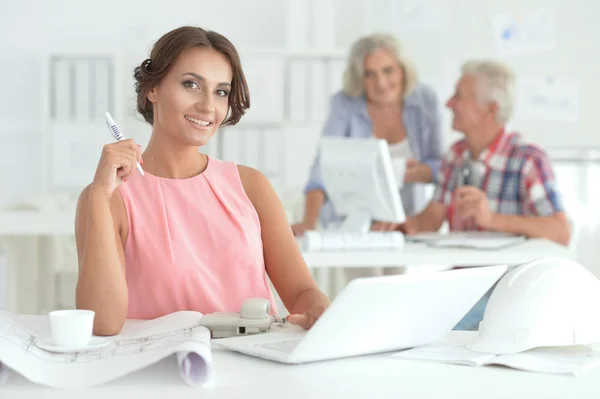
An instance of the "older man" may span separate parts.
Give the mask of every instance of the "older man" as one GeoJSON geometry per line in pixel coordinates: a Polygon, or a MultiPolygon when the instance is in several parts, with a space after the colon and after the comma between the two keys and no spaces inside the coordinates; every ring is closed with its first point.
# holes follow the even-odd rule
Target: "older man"
{"type": "Polygon", "coordinates": [[[514,75],[505,65],[492,61],[471,61],[464,64],[454,95],[448,100],[447,105],[453,112],[452,128],[463,133],[465,137],[454,144],[446,155],[439,172],[437,187],[433,199],[423,212],[407,221],[402,228],[408,233],[438,230],[447,219],[451,230],[491,230],[549,239],[564,245],[569,243],[570,229],[557,188],[551,163],[545,152],[535,145],[525,142],[521,135],[505,128],[513,109],[514,75]]]}
{"type": "MultiPolygon", "coordinates": [[[[568,244],[570,237],[570,229],[557,188],[550,160],[542,149],[525,141],[519,134],[508,130],[506,125],[511,115],[513,106],[514,78],[512,71],[502,64],[494,61],[471,61],[464,64],[454,95],[448,100],[447,107],[453,111],[453,129],[463,133],[465,137],[453,145],[442,162],[433,199],[423,212],[408,220],[400,229],[408,234],[425,231],[437,231],[446,219],[449,223],[450,230],[490,230],[548,239],[564,245],[568,244]]],[[[480,322],[489,292],[458,325],[456,329],[475,329],[480,322]]]]}

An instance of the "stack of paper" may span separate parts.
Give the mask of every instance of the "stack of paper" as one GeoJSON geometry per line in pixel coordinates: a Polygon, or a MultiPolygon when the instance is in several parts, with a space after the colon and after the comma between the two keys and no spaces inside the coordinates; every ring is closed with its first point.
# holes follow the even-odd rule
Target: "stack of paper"
{"type": "Polygon", "coordinates": [[[454,232],[443,234],[435,232],[433,233],[422,233],[409,236],[406,237],[407,241],[418,242],[424,242],[433,247],[446,248],[459,248],[482,249],[488,250],[491,249],[499,249],[524,242],[527,237],[495,232],[454,232]]]}
{"type": "Polygon", "coordinates": [[[600,366],[600,352],[595,352],[593,347],[589,346],[550,347],[533,349],[522,353],[506,355],[495,355],[475,352],[465,348],[459,341],[448,340],[438,343],[404,351],[393,355],[396,358],[431,361],[472,366],[476,367],[490,365],[500,365],[521,370],[546,373],[578,375],[600,366]]]}

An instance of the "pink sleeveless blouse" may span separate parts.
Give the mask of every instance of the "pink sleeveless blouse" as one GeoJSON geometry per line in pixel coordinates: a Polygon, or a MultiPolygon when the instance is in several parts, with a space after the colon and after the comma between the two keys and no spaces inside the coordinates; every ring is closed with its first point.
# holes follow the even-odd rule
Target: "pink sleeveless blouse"
{"type": "Polygon", "coordinates": [[[204,314],[219,311],[239,312],[243,301],[250,297],[261,297],[269,300],[275,312],[275,302],[267,278],[264,261],[260,222],[255,208],[245,193],[236,164],[222,161],[209,157],[207,169],[201,174],[187,179],[171,179],[154,176],[146,172],[144,177],[135,171],[119,188],[126,208],[128,220],[128,234],[124,248],[126,263],[126,275],[129,297],[128,318],[151,319],[182,310],[198,311],[204,314]]]}

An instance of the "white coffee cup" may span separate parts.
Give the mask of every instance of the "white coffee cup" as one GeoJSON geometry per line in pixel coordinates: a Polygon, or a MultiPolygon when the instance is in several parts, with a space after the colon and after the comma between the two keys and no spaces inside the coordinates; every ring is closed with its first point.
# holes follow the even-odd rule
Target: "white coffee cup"
{"type": "Polygon", "coordinates": [[[53,311],[49,313],[52,335],[55,344],[66,349],[72,349],[84,347],[90,342],[93,334],[93,325],[95,312],[90,310],[75,310],[63,310],[53,311]]]}

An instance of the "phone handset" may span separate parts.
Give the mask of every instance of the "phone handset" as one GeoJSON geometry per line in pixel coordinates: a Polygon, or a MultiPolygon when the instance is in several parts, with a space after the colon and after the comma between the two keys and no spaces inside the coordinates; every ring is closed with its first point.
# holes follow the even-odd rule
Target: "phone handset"
{"type": "Polygon", "coordinates": [[[264,298],[248,298],[243,303],[239,312],[217,312],[204,315],[200,320],[200,324],[206,327],[210,330],[212,338],[223,338],[237,336],[250,335],[263,333],[269,331],[273,324],[286,324],[288,320],[270,314],[271,308],[270,302],[264,298]]]}

